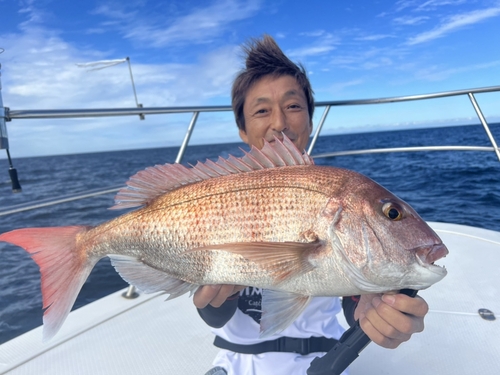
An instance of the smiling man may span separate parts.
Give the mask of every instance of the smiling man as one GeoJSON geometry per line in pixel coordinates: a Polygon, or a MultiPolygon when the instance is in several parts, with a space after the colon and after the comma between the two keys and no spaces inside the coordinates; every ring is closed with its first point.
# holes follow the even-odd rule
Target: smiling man
{"type": "MultiPolygon", "coordinates": [[[[424,328],[423,319],[429,308],[421,297],[411,298],[403,294],[385,295],[364,295],[360,297],[345,297],[341,300],[335,297],[316,297],[291,326],[265,340],[259,338],[262,292],[259,288],[228,285],[208,285],[199,288],[194,297],[194,302],[202,318],[212,327],[216,335],[215,345],[222,349],[214,360],[215,367],[206,375],[276,375],[305,374],[312,360],[330,350],[344,331],[335,317],[343,308],[346,319],[352,325],[358,318],[362,328],[372,341],[386,348],[394,348],[424,328]]],[[[262,148],[265,140],[273,142],[275,136],[281,139],[284,133],[300,150],[304,150],[311,134],[314,99],[310,83],[303,67],[295,64],[287,58],[271,37],[265,36],[261,39],[250,42],[246,47],[246,68],[236,77],[232,91],[232,104],[241,139],[247,144],[262,148]]]]}
{"type": "Polygon", "coordinates": [[[241,139],[247,144],[262,148],[264,144],[264,139],[272,144],[276,136],[281,139],[283,132],[301,151],[305,148],[312,130],[312,120],[310,119],[306,96],[294,77],[286,75],[280,77],[264,76],[248,90],[243,108],[244,121],[239,131],[241,139]]]}

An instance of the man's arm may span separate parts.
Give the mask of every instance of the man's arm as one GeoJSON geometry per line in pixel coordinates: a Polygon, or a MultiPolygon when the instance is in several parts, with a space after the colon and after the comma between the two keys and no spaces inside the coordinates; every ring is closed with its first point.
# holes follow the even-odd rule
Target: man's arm
{"type": "Polygon", "coordinates": [[[214,328],[219,328],[225,325],[234,314],[238,304],[239,292],[244,288],[243,286],[227,285],[206,285],[200,287],[195,293],[193,297],[193,301],[198,310],[200,317],[210,326],[214,328]]]}
{"type": "Polygon", "coordinates": [[[345,296],[347,297],[342,297],[342,305],[345,318],[350,327],[351,327],[356,323],[356,319],[354,317],[355,311],[358,305],[360,298],[360,296],[345,296]]]}

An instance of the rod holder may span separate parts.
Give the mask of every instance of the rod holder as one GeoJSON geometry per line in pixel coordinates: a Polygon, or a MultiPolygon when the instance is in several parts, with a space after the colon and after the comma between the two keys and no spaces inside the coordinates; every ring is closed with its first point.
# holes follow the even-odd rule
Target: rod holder
{"type": "Polygon", "coordinates": [[[17,170],[14,168],[9,168],[9,174],[11,179],[12,185],[12,190],[14,193],[18,193],[22,192],[22,189],[18,179],[17,170]]]}
{"type": "Polygon", "coordinates": [[[9,149],[6,149],[9,165],[9,173],[12,185],[12,190],[14,193],[18,193],[22,192],[22,189],[18,179],[17,170],[13,167],[9,149]]]}

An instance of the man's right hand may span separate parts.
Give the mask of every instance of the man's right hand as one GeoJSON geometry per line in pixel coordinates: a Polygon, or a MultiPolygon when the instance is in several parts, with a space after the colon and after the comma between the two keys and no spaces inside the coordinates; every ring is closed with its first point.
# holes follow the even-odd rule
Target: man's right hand
{"type": "Polygon", "coordinates": [[[223,284],[225,285],[206,285],[200,286],[194,294],[193,299],[194,305],[199,309],[204,309],[208,304],[216,308],[220,307],[227,299],[227,298],[244,289],[246,286],[223,284]]]}

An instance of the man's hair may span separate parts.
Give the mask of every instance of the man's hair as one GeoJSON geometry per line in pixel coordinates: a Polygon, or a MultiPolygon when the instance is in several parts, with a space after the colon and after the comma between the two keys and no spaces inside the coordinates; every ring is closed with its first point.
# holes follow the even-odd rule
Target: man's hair
{"type": "Polygon", "coordinates": [[[310,120],[312,120],[314,109],[314,99],[313,92],[304,67],[300,64],[296,64],[289,59],[282,51],[273,38],[268,35],[264,35],[261,39],[251,39],[247,44],[243,46],[243,50],[246,55],[245,67],[237,76],[232,87],[232,106],[238,128],[246,132],[243,109],[247,93],[254,84],[264,76],[271,76],[277,78],[288,75],[294,77],[301,88],[303,89],[307,102],[310,120]]]}

